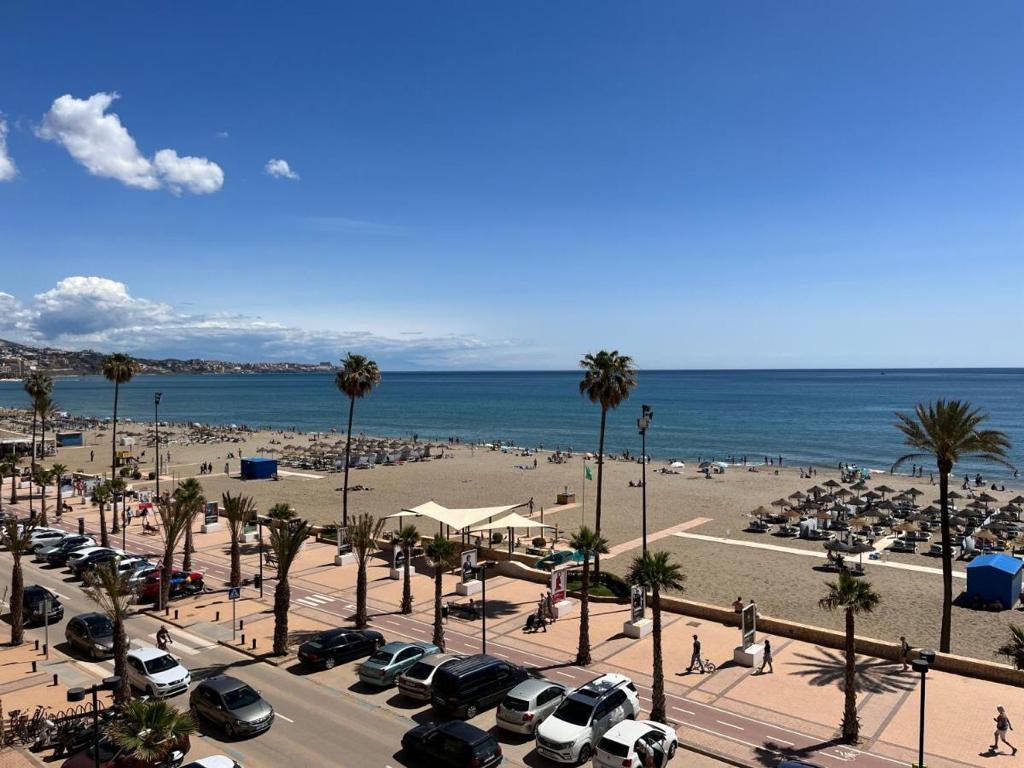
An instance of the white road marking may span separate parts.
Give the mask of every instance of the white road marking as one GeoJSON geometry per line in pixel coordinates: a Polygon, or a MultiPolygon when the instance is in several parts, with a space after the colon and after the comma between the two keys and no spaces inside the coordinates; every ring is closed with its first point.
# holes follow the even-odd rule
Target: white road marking
{"type": "Polygon", "coordinates": [[[329,596],[323,595],[318,593],[314,593],[311,597],[319,598],[325,601],[330,602],[335,601],[336,598],[329,596]]]}
{"type": "Polygon", "coordinates": [[[495,652],[491,655],[493,655],[500,658],[509,659],[510,657],[505,654],[495,652]]]}
{"type": "Polygon", "coordinates": [[[776,736],[772,736],[772,741],[775,743],[779,743],[791,747],[796,745],[792,742],[779,738],[776,736]]]}
{"type": "Polygon", "coordinates": [[[574,676],[568,673],[558,670],[554,670],[555,674],[561,675],[561,676],[569,678],[574,678],[574,676]]]}
{"type": "Polygon", "coordinates": [[[276,712],[276,717],[280,718],[290,723],[294,723],[295,721],[294,720],[290,718],[285,716],[279,712],[276,712]]]}
{"type": "Polygon", "coordinates": [[[678,707],[672,706],[671,709],[687,714],[692,715],[696,714],[695,713],[689,710],[678,707]]]}
{"type": "Polygon", "coordinates": [[[744,730],[744,728],[740,726],[723,721],[717,719],[716,722],[722,725],[733,728],[739,730],[744,730]]]}

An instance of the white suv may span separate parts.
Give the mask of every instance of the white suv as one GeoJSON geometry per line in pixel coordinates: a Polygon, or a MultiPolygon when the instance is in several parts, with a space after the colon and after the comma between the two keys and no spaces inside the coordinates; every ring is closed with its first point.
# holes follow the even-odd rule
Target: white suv
{"type": "Polygon", "coordinates": [[[189,672],[175,658],[165,651],[150,647],[129,651],[127,658],[127,677],[131,686],[152,696],[161,698],[178,694],[187,690],[191,681],[189,672]]]}
{"type": "Polygon", "coordinates": [[[575,764],[587,763],[593,754],[594,748],[606,731],[626,719],[635,719],[640,711],[639,697],[631,680],[625,676],[609,673],[596,678],[568,695],[554,712],[537,729],[536,743],[537,751],[544,757],[560,763],[575,764]]]}

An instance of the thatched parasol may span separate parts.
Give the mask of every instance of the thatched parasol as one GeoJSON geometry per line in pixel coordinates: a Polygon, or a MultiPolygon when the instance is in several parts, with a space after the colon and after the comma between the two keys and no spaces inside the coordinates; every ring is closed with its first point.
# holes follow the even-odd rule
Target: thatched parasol
{"type": "Polygon", "coordinates": [[[771,502],[771,506],[776,506],[781,508],[785,507],[790,506],[790,501],[781,498],[771,502]]]}
{"type": "Polygon", "coordinates": [[[974,538],[978,540],[994,542],[998,540],[998,536],[990,530],[985,529],[981,529],[974,534],[974,538]]]}
{"type": "Polygon", "coordinates": [[[840,488],[842,484],[833,479],[829,479],[822,484],[829,488],[840,488]]]}
{"type": "Polygon", "coordinates": [[[788,496],[788,499],[794,499],[801,500],[807,498],[807,494],[800,491],[796,491],[788,496]]]}

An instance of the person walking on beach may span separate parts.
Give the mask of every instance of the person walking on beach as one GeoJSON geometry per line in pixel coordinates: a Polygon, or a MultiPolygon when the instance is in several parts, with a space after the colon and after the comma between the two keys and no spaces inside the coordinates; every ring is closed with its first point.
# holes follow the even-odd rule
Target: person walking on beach
{"type": "Polygon", "coordinates": [[[900,658],[902,662],[902,671],[906,672],[908,669],[909,659],[911,651],[911,647],[904,636],[900,636],[900,658]]]}
{"type": "Polygon", "coordinates": [[[1017,748],[1010,744],[1007,740],[1006,736],[1008,731],[1013,730],[1012,726],[1003,706],[997,706],[997,715],[994,719],[996,726],[994,734],[994,742],[990,749],[995,752],[999,752],[999,742],[1001,741],[1012,750],[1011,755],[1017,754],[1017,748]]]}
{"type": "Polygon", "coordinates": [[[692,654],[689,666],[686,671],[688,673],[692,672],[696,665],[699,669],[701,674],[705,673],[704,663],[701,656],[701,643],[697,634],[693,634],[692,654]]]}
{"type": "Polygon", "coordinates": [[[762,664],[757,674],[764,674],[766,666],[773,674],[773,664],[771,643],[769,638],[765,638],[764,644],[762,664]]]}

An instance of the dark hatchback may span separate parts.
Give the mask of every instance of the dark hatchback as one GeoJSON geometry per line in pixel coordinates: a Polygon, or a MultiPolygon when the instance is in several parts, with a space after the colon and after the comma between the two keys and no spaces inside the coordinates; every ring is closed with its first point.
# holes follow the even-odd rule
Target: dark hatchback
{"type": "Polygon", "coordinates": [[[197,722],[201,719],[219,726],[231,738],[253,735],[264,732],[270,728],[275,718],[273,707],[254,689],[239,679],[225,675],[218,675],[201,681],[190,695],[190,711],[197,722]]]}
{"type": "Polygon", "coordinates": [[[91,553],[75,561],[71,569],[77,578],[84,578],[86,574],[104,563],[116,560],[126,556],[121,553],[112,549],[102,549],[91,553]]]}
{"type": "Polygon", "coordinates": [[[46,562],[51,565],[58,565],[62,566],[66,565],[70,554],[80,547],[89,546],[94,546],[95,542],[91,537],[83,536],[68,536],[57,546],[49,552],[46,557],[46,562]]]}
{"type": "Polygon", "coordinates": [[[502,750],[494,736],[476,726],[460,721],[451,721],[438,725],[419,725],[402,736],[402,748],[406,755],[416,762],[431,766],[445,766],[451,768],[494,768],[502,763],[502,750]]]}
{"type": "Polygon", "coordinates": [[[61,620],[64,615],[64,609],[57,596],[42,586],[36,585],[31,585],[24,588],[23,605],[23,616],[25,625],[34,625],[46,623],[52,624],[61,620]],[[48,616],[46,610],[46,601],[48,597],[50,603],[48,616]]]}
{"type": "Polygon", "coordinates": [[[113,655],[114,626],[112,622],[104,613],[91,612],[74,616],[68,623],[65,629],[66,640],[71,647],[92,659],[106,658],[113,655]]]}
{"type": "Polygon", "coordinates": [[[480,654],[470,656],[443,667],[436,672],[433,680],[431,702],[434,709],[444,716],[471,719],[479,712],[500,703],[508,692],[530,676],[526,669],[488,655],[480,654]]]}
{"type": "Polygon", "coordinates": [[[357,630],[345,628],[339,628],[323,632],[302,643],[298,651],[298,658],[303,665],[327,669],[331,669],[338,663],[368,656],[384,645],[385,640],[381,633],[370,630],[357,630]]]}

